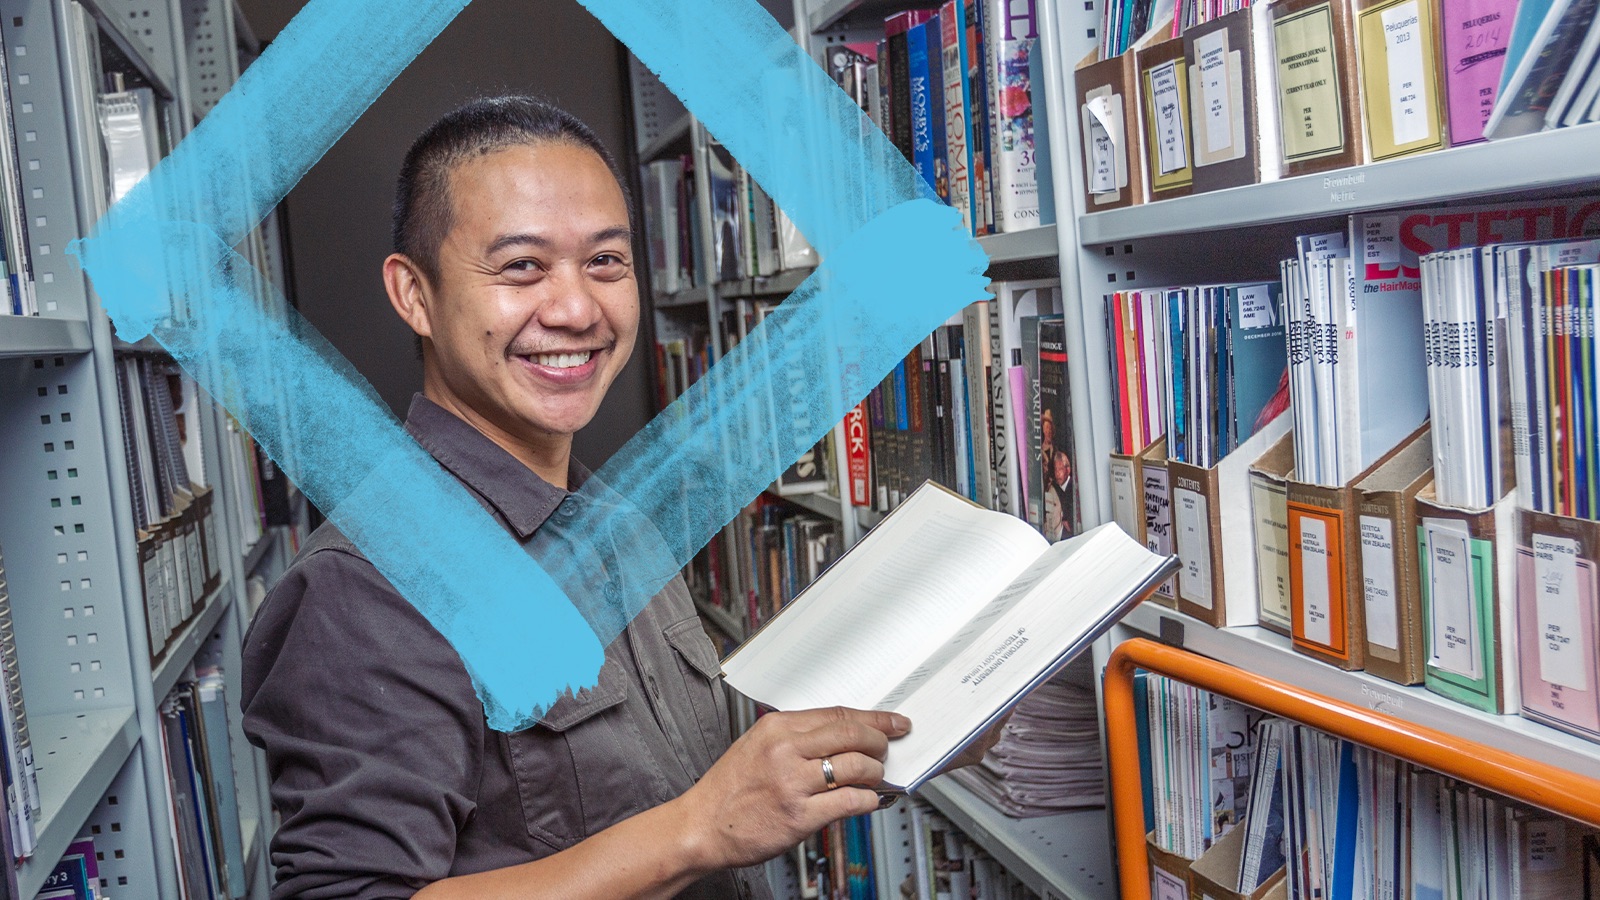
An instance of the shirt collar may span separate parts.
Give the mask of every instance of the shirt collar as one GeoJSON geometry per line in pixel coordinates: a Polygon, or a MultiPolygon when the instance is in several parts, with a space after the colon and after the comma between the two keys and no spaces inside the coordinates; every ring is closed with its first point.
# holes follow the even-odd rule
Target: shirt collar
{"type": "MultiPolygon", "coordinates": [[[[440,464],[475,492],[504,519],[521,540],[527,540],[549,517],[570,493],[545,481],[520,461],[465,421],[418,392],[413,396],[404,427],[440,464]]],[[[574,459],[569,461],[569,485],[580,486],[590,473],[574,459]]]]}

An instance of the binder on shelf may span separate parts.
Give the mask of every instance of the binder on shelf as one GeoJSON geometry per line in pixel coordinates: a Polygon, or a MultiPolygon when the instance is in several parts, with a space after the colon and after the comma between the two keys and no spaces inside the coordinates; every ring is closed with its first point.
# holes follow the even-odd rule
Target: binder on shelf
{"type": "Polygon", "coordinates": [[[1597,571],[1600,567],[1600,522],[1524,510],[1519,512],[1517,539],[1517,654],[1520,667],[1521,711],[1524,717],[1595,740],[1600,740],[1600,623],[1597,596],[1597,571]]]}
{"type": "Polygon", "coordinates": [[[1257,572],[1258,625],[1288,637],[1291,633],[1290,575],[1289,570],[1289,528],[1287,506],[1288,480],[1293,473],[1294,459],[1293,432],[1280,439],[1250,467],[1250,500],[1257,572]]]}
{"type": "Polygon", "coordinates": [[[1463,509],[1438,503],[1431,482],[1417,494],[1419,574],[1425,629],[1426,658],[1424,684],[1430,690],[1488,713],[1516,713],[1520,700],[1514,638],[1515,594],[1515,491],[1489,508],[1463,509]]]}
{"type": "Polygon", "coordinates": [[[1136,62],[1136,49],[1102,61],[1094,50],[1078,64],[1074,76],[1082,139],[1085,203],[1086,212],[1094,212],[1133,205],[1141,202],[1145,193],[1143,153],[1139,132],[1136,62]]]}
{"type": "Polygon", "coordinates": [[[1253,21],[1256,10],[1245,8],[1185,29],[1182,39],[1189,81],[1193,162],[1193,192],[1197,193],[1256,183],[1262,179],[1262,147],[1275,147],[1276,136],[1267,144],[1257,98],[1269,96],[1259,83],[1256,64],[1258,32],[1253,21]]]}
{"type": "Polygon", "coordinates": [[[1376,161],[1440,149],[1446,146],[1439,62],[1440,40],[1437,5],[1431,0],[1356,0],[1355,36],[1360,58],[1360,93],[1370,159],[1376,161]]]}
{"type": "Polygon", "coordinates": [[[1247,828],[1235,827],[1218,839],[1190,868],[1191,897],[1205,898],[1209,900],[1270,900],[1276,898],[1287,900],[1286,868],[1280,868],[1277,873],[1263,882],[1251,893],[1243,893],[1238,890],[1240,872],[1243,865],[1247,828]]]}
{"type": "Polygon", "coordinates": [[[1291,416],[1279,414],[1215,466],[1206,468],[1178,462],[1169,462],[1175,550],[1183,564],[1177,576],[1178,610],[1217,627],[1256,625],[1258,596],[1253,541],[1223,538],[1224,534],[1237,536],[1251,534],[1249,466],[1289,431],[1291,416]]]}
{"type": "Polygon", "coordinates": [[[1431,434],[1425,426],[1417,437],[1355,484],[1359,499],[1361,552],[1359,559],[1364,598],[1366,671],[1400,685],[1422,684],[1424,667],[1423,620],[1418,574],[1417,544],[1409,538],[1416,533],[1416,493],[1431,480],[1431,434]]]}
{"type": "Polygon", "coordinates": [[[1400,451],[1411,446],[1423,434],[1420,430],[1343,486],[1331,487],[1290,479],[1286,504],[1288,525],[1293,647],[1298,651],[1347,670],[1361,670],[1365,664],[1365,593],[1359,561],[1363,551],[1359,484],[1400,451]]]}
{"type": "MultiPolygon", "coordinates": [[[[1146,547],[1163,556],[1172,554],[1175,550],[1173,537],[1169,463],[1166,454],[1166,438],[1160,438],[1136,456],[1143,513],[1141,525],[1142,541],[1146,547]]],[[[1176,583],[1174,578],[1161,583],[1149,600],[1172,609],[1177,609],[1176,583]]]]}
{"type": "Polygon", "coordinates": [[[1179,37],[1160,41],[1130,52],[1135,55],[1144,153],[1143,198],[1146,202],[1187,195],[1193,191],[1194,161],[1190,148],[1196,144],[1191,139],[1191,76],[1186,59],[1184,39],[1179,37]]]}
{"type": "Polygon", "coordinates": [[[1266,7],[1271,29],[1273,99],[1280,130],[1277,152],[1283,176],[1288,177],[1353,166],[1364,162],[1356,73],[1348,0],[1276,0],[1266,7]]]}

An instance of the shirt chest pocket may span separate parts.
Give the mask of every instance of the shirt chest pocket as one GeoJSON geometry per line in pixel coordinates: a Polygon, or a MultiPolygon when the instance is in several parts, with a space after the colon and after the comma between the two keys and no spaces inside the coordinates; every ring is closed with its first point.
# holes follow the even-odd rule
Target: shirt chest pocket
{"type": "Polygon", "coordinates": [[[717,655],[698,618],[690,618],[664,628],[663,635],[671,647],[695,721],[695,728],[707,754],[704,766],[715,762],[727,748],[729,740],[725,690],[721,681],[721,668],[717,655]]]}
{"type": "Polygon", "coordinates": [[[657,769],[646,760],[643,742],[627,711],[627,675],[615,660],[606,659],[596,687],[559,701],[531,728],[507,736],[517,787],[529,835],[556,852],[660,802],[657,769]]]}

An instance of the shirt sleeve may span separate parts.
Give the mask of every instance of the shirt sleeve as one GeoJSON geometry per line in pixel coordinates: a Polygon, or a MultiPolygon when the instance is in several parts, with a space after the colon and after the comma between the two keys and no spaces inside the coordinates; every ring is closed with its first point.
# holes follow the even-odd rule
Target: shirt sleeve
{"type": "Polygon", "coordinates": [[[251,742],[265,749],[273,803],[283,817],[269,849],[275,872],[274,899],[405,898],[450,873],[458,833],[474,814],[486,733],[482,709],[463,665],[450,643],[362,557],[327,548],[307,555],[293,566],[263,604],[245,642],[243,669],[243,727],[251,742]]]}

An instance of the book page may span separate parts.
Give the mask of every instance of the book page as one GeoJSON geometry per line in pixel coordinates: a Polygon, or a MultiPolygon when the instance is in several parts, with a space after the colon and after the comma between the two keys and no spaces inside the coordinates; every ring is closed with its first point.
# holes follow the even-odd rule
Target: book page
{"type": "Polygon", "coordinates": [[[924,660],[876,706],[905,714],[912,721],[911,733],[890,743],[885,782],[899,787],[918,782],[954,748],[965,744],[993,714],[1017,699],[1022,691],[1054,662],[1078,651],[1108,624],[1129,597],[1164,562],[1110,523],[1052,546],[988,604],[976,617],[924,660]]]}
{"type": "Polygon", "coordinates": [[[777,709],[791,710],[839,705],[870,709],[929,652],[954,634],[1049,544],[1039,533],[1015,517],[983,509],[944,490],[926,486],[916,492],[723,664],[727,682],[753,699],[777,709]]]}

